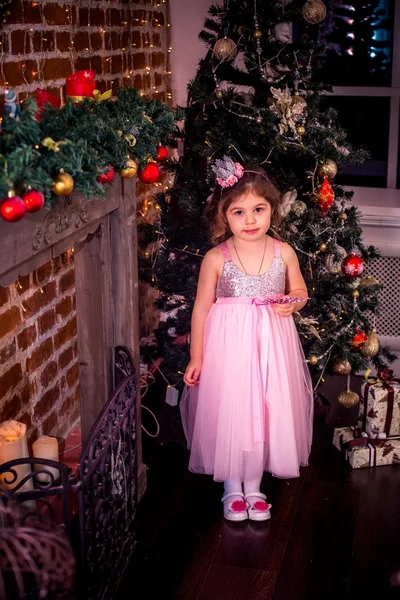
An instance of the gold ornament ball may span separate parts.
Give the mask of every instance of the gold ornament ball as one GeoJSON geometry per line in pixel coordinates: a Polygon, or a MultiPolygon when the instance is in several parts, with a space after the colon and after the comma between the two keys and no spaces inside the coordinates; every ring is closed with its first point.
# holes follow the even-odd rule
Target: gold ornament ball
{"type": "Polygon", "coordinates": [[[123,178],[130,178],[134,177],[137,173],[138,167],[137,168],[137,164],[134,160],[130,159],[129,158],[126,162],[126,167],[119,172],[119,175],[123,178]]]}
{"type": "Polygon", "coordinates": [[[73,191],[74,187],[74,181],[71,175],[64,173],[59,173],[55,178],[52,185],[52,189],[53,193],[59,196],[64,196],[69,194],[73,191]]]}
{"type": "Polygon", "coordinates": [[[313,24],[318,24],[326,17],[327,11],[325,4],[320,0],[307,0],[302,9],[303,17],[308,23],[313,24]]]}
{"type": "Polygon", "coordinates": [[[327,177],[328,179],[332,179],[336,176],[337,172],[337,166],[335,162],[331,160],[325,160],[318,168],[318,177],[323,178],[327,177]]]}
{"type": "Polygon", "coordinates": [[[319,360],[317,356],[315,355],[311,355],[309,358],[309,363],[314,366],[318,363],[319,360]]]}
{"type": "Polygon", "coordinates": [[[301,96],[300,96],[298,92],[294,92],[293,96],[292,97],[292,105],[294,106],[300,104],[306,106],[306,100],[301,96]]]}
{"type": "Polygon", "coordinates": [[[222,90],[218,89],[217,89],[215,93],[217,98],[221,99],[223,96],[223,94],[222,90]]]}
{"type": "Polygon", "coordinates": [[[301,136],[305,135],[306,131],[306,130],[305,126],[301,125],[297,127],[297,132],[299,136],[301,136]]]}
{"type": "Polygon", "coordinates": [[[347,359],[343,359],[339,357],[337,357],[332,360],[331,365],[331,369],[334,374],[339,375],[347,375],[351,373],[352,369],[351,365],[347,359]]]}
{"type": "Polygon", "coordinates": [[[301,216],[307,210],[307,206],[303,201],[299,200],[295,200],[295,201],[292,206],[292,210],[296,215],[301,216]]]}
{"type": "Polygon", "coordinates": [[[351,293],[353,298],[358,298],[360,297],[360,293],[357,289],[353,289],[351,293]]]}
{"type": "Polygon", "coordinates": [[[331,320],[335,320],[337,319],[337,315],[336,317],[335,313],[331,312],[329,314],[328,312],[328,316],[331,320]]]}
{"type": "Polygon", "coordinates": [[[337,399],[339,403],[340,404],[346,408],[350,408],[356,405],[359,401],[359,397],[357,393],[350,391],[352,390],[348,390],[344,392],[342,392],[339,394],[337,399]]]}
{"type": "Polygon", "coordinates": [[[236,55],[236,43],[231,39],[226,37],[216,41],[213,52],[216,58],[221,61],[228,61],[232,60],[236,55]]]}
{"type": "Polygon", "coordinates": [[[379,342],[376,330],[374,328],[368,336],[368,340],[365,343],[361,348],[360,351],[363,356],[368,358],[373,357],[377,355],[379,351],[379,342]]]}
{"type": "Polygon", "coordinates": [[[321,252],[325,252],[327,249],[327,244],[323,242],[319,245],[319,251],[321,252]]]}
{"type": "Polygon", "coordinates": [[[339,214],[339,219],[343,221],[346,221],[348,217],[346,213],[344,212],[343,212],[339,214]]]}
{"type": "Polygon", "coordinates": [[[253,32],[253,36],[256,40],[260,40],[261,39],[263,34],[262,35],[262,31],[257,29],[253,32]]]}

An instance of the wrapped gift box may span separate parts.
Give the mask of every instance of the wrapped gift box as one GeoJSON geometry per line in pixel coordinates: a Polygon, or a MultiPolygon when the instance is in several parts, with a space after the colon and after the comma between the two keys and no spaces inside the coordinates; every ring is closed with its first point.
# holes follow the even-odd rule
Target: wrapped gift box
{"type": "Polygon", "coordinates": [[[66,79],[66,96],[74,102],[82,101],[85,98],[93,98],[93,92],[96,86],[94,79],[95,79],[95,72],[90,70],[81,70],[69,75],[66,79]]]}
{"type": "Polygon", "coordinates": [[[400,436],[396,436],[389,438],[380,439],[376,438],[370,438],[358,428],[352,427],[345,427],[341,428],[335,428],[334,433],[333,443],[339,450],[344,451],[351,468],[355,469],[396,464],[400,464],[400,436]]]}
{"type": "Polygon", "coordinates": [[[384,433],[388,436],[400,435],[400,384],[393,380],[393,372],[388,369],[384,369],[378,372],[378,378],[364,383],[362,387],[362,394],[359,413],[358,426],[370,436],[374,437],[379,433],[384,433]]]}

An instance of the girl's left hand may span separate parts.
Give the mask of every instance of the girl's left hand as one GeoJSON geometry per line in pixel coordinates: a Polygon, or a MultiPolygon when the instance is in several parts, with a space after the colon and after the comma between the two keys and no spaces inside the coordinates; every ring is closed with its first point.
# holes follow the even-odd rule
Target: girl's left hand
{"type": "Polygon", "coordinates": [[[291,303],[287,304],[272,304],[272,308],[277,315],[281,317],[288,317],[293,314],[292,313],[296,311],[297,304],[295,303],[291,303]]]}

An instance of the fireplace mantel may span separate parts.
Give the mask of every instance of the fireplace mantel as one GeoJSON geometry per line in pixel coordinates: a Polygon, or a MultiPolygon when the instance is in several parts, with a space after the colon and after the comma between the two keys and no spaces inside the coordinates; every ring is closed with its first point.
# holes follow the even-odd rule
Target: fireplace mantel
{"type": "Polygon", "coordinates": [[[0,220],[0,238],[2,251],[0,257],[0,285],[4,287],[9,285],[16,281],[17,277],[26,274],[45,263],[53,257],[74,246],[75,242],[83,240],[97,229],[102,219],[119,207],[122,192],[121,180],[117,179],[109,187],[106,198],[102,199],[85,200],[80,194],[74,193],[69,197],[59,199],[59,207],[54,210],[44,209],[36,214],[28,214],[20,221],[16,223],[10,223],[0,220]],[[56,231],[56,225],[60,226],[61,231],[56,231]],[[50,239],[45,239],[46,234],[50,239]],[[39,234],[40,229],[43,233],[39,234]]]}
{"type": "MultiPolygon", "coordinates": [[[[77,192],[66,198],[60,198],[58,206],[55,210],[44,209],[38,213],[26,216],[18,223],[0,222],[1,253],[0,258],[0,286],[4,287],[14,283],[18,277],[29,273],[70,248],[74,248],[75,277],[82,429],[83,441],[87,437],[93,424],[114,388],[113,355],[115,346],[127,346],[134,357],[138,374],[140,372],[139,341],[136,200],[136,180],[116,178],[107,188],[107,195],[105,199],[84,200],[77,192]]],[[[145,491],[145,470],[141,456],[140,396],[138,393],[137,419],[139,486],[139,497],[145,491]]]]}

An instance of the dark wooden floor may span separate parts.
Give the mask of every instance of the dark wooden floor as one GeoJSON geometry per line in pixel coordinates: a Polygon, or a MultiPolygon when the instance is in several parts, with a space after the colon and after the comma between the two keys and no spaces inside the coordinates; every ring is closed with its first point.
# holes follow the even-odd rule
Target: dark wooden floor
{"type": "Polygon", "coordinates": [[[390,587],[390,576],[400,565],[400,466],[350,471],[342,455],[331,445],[333,426],[355,423],[357,408],[350,413],[333,402],[329,419],[316,418],[313,448],[310,464],[296,480],[280,480],[264,475],[263,488],[273,506],[272,519],[265,523],[229,523],[222,518],[222,485],[213,482],[211,477],[192,474],[187,471],[188,456],[183,447],[170,441],[179,430],[176,410],[165,405],[161,414],[165,441],[162,445],[146,441],[145,456],[149,467],[147,492],[139,508],[138,523],[138,542],[133,562],[126,574],[121,600],[139,600],[158,597],[163,600],[329,600],[346,598],[384,600],[400,599],[400,588],[390,587]]]}

